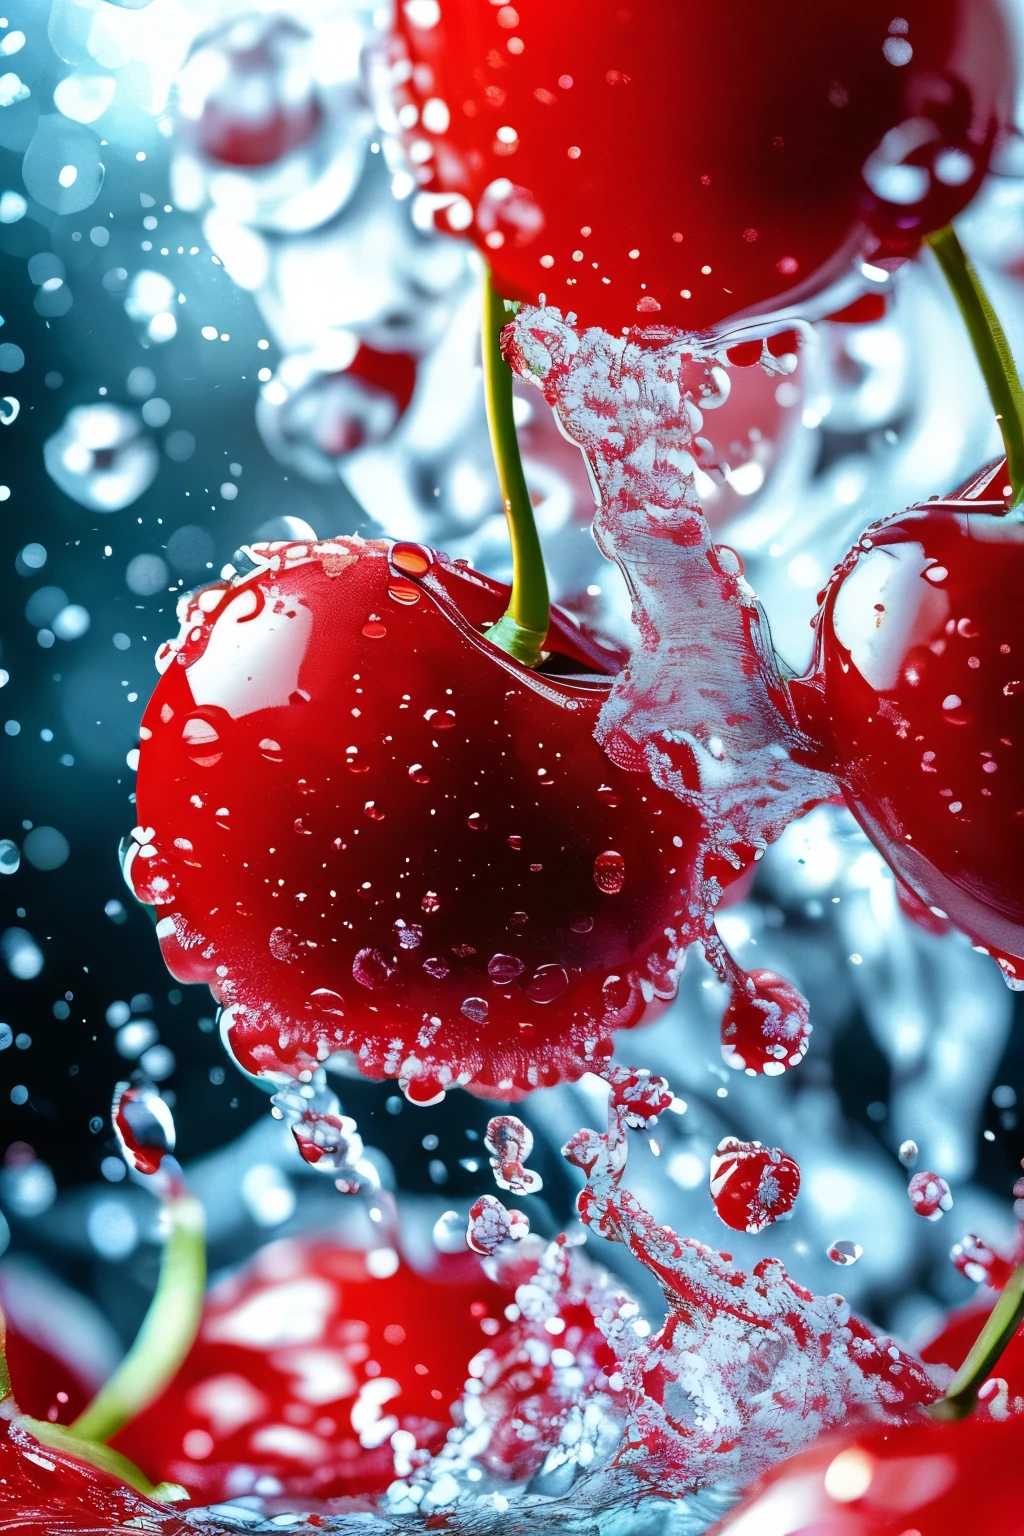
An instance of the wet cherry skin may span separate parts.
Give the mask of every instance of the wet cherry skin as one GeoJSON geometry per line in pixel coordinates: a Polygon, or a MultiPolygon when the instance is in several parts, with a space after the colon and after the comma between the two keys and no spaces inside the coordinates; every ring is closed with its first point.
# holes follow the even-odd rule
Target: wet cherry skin
{"type": "Polygon", "coordinates": [[[124,867],[137,896],[153,904],[165,960],[178,979],[207,983],[223,1006],[224,1039],[246,1070],[298,1075],[341,1050],[370,1078],[397,1077],[412,1099],[429,1102],[458,1082],[501,1099],[579,1075],[608,1058],[613,1031],[639,1023],[660,999],[672,996],[688,886],[701,837],[697,811],[653,785],[639,758],[636,773],[612,765],[593,735],[618,659],[554,614],[545,665],[531,672],[482,637],[506,606],[508,589],[419,547],[339,539],[321,545],[279,544],[257,549],[254,573],[186,599],[181,637],[157,658],[164,671],[142,721],[136,828],[124,867]]]}
{"type": "Polygon", "coordinates": [[[914,254],[924,233],[946,223],[974,196],[1001,124],[1008,121],[1013,51],[993,0],[911,0],[897,8],[877,0],[828,7],[806,0],[768,7],[751,0],[723,6],[661,0],[625,7],[616,0],[520,0],[504,5],[484,0],[417,0],[398,9],[397,102],[413,169],[424,191],[454,196],[440,227],[468,230],[491,264],[498,289],[509,298],[550,302],[610,331],[652,322],[702,331],[740,313],[776,310],[821,290],[857,257],[880,260],[914,254]]]}
{"type": "Polygon", "coordinates": [[[1001,1423],[971,1418],[950,1425],[930,1422],[884,1429],[867,1425],[824,1438],[808,1450],[770,1471],[741,1504],[713,1528],[712,1536],[831,1536],[1005,1536],[1021,1536],[1024,1526],[1019,1477],[1024,1441],[1024,1423],[1018,1420],[1001,1423]]]}
{"type": "Polygon", "coordinates": [[[794,687],[794,698],[809,733],[823,743],[854,814],[897,875],[938,920],[948,919],[996,957],[1010,983],[1024,980],[1024,817],[1020,815],[1024,740],[1024,619],[1020,602],[1024,571],[1024,526],[1002,514],[1005,468],[983,472],[950,498],[917,506],[869,529],[831,577],[816,622],[816,657],[808,677],[794,687]]]}
{"type": "Polygon", "coordinates": [[[168,1389],[119,1435],[115,1444],[154,1480],[181,1483],[197,1504],[255,1493],[315,1500],[384,1490],[397,1476],[391,1434],[405,1429],[410,1452],[436,1453],[452,1424],[450,1407],[461,1395],[471,1359],[506,1325],[502,1309],[513,1300],[513,1289],[489,1281],[475,1255],[439,1259],[433,1272],[420,1276],[388,1249],[370,1256],[324,1237],[286,1240],[266,1247],[241,1271],[210,1291],[197,1343],[168,1389]]]}

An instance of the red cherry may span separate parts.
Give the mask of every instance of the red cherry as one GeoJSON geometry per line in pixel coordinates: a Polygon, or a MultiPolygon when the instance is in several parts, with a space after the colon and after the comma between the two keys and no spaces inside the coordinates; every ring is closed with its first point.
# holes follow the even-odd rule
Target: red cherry
{"type": "Polygon", "coordinates": [[[251,1263],[209,1294],[198,1340],[169,1388],[118,1436],[115,1444],[153,1479],[181,1483],[198,1504],[259,1492],[318,1499],[384,1490],[396,1476],[395,1430],[406,1430],[405,1457],[438,1452],[451,1425],[450,1407],[461,1395],[471,1360],[505,1324],[502,1313],[514,1292],[487,1279],[478,1261],[469,1256],[439,1261],[436,1273],[417,1275],[388,1248],[369,1255],[320,1239],[287,1239],[264,1248],[251,1263]]]}
{"type": "Polygon", "coordinates": [[[726,1064],[749,1074],[781,1075],[787,1068],[797,1065],[806,1054],[812,1029],[807,1000],[789,983],[775,972],[765,969],[754,969],[733,987],[731,999],[723,1016],[721,1030],[721,1048],[726,1064]]]}
{"type": "Polygon", "coordinates": [[[745,1142],[728,1136],[720,1142],[710,1164],[710,1191],[716,1214],[732,1230],[756,1234],[775,1221],[789,1219],[800,1188],[799,1165],[779,1148],[767,1148],[757,1141],[745,1142]]]}
{"type": "Polygon", "coordinates": [[[468,231],[491,263],[499,292],[535,303],[541,294],[585,323],[614,331],[650,321],[702,331],[742,312],[775,310],[822,290],[857,258],[913,255],[924,233],[944,225],[974,196],[1001,125],[1010,121],[1012,50],[1001,13],[992,0],[908,0],[897,15],[878,0],[829,7],[803,0],[780,7],[651,3],[624,9],[616,0],[522,0],[500,6],[485,0],[416,0],[398,10],[403,55],[392,74],[417,181],[432,194],[452,194],[443,227],[468,231]]]}
{"type": "Polygon", "coordinates": [[[1024,527],[1002,513],[1007,472],[1002,465],[979,475],[947,500],[917,506],[869,529],[830,580],[817,620],[817,653],[811,675],[793,688],[793,697],[810,733],[826,743],[852,811],[899,877],[941,922],[947,918],[995,956],[1012,985],[1024,980],[1024,821],[1019,814],[1024,740],[1024,631],[1019,594],[1024,577],[1024,527]]]}
{"type": "Polygon", "coordinates": [[[170,1509],[142,1497],[113,1476],[37,1441],[17,1418],[13,1422],[0,1411],[0,1529],[22,1536],[108,1536],[124,1536],[125,1529],[156,1529],[168,1536],[185,1536],[189,1528],[172,1516],[170,1509]]]}
{"type": "Polygon", "coordinates": [[[952,1424],[924,1423],[885,1429],[864,1425],[820,1440],[814,1447],[771,1470],[740,1505],[712,1529],[714,1536],[834,1536],[982,1536],[1019,1536],[1021,1525],[1019,1467],[1024,1445],[1024,1426],[1019,1421],[997,1424],[973,1418],[952,1424]]]}
{"type": "Polygon", "coordinates": [[[528,671],[481,637],[506,606],[507,589],[420,547],[338,539],[325,543],[262,546],[254,574],[186,599],[181,636],[157,658],[164,671],[144,716],[137,797],[138,819],[125,872],[138,897],[158,906],[157,930],[169,968],[180,980],[207,982],[224,1008],[224,1037],[245,1069],[296,1075],[345,1050],[370,1078],[397,1077],[415,1100],[429,1103],[458,1082],[503,1099],[585,1072],[608,1058],[613,1032],[649,1016],[653,1002],[673,996],[688,880],[699,846],[699,813],[653,784],[638,753],[637,772],[613,765],[592,735],[618,659],[581,635],[564,616],[553,616],[547,664],[528,671]]]}

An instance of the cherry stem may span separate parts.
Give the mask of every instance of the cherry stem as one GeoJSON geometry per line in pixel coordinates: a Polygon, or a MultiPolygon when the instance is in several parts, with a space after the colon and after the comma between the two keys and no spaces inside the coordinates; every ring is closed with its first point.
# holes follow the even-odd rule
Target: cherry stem
{"type": "Polygon", "coordinates": [[[993,406],[1004,444],[1010,488],[1010,508],[1017,508],[1024,500],[1024,391],[1005,333],[975,269],[950,224],[926,238],[949,284],[962,315],[993,406]]]}
{"type": "MultiPolygon", "coordinates": [[[[189,1496],[178,1484],[164,1483],[154,1485],[130,1459],[105,1444],[81,1439],[67,1426],[40,1420],[15,1411],[11,1420],[32,1435],[35,1440],[57,1451],[89,1464],[128,1485],[144,1496],[166,1503],[180,1502],[189,1496]]],[[[16,1409],[6,1357],[6,1318],[0,1308],[0,1405],[9,1402],[16,1409]]]]}
{"type": "Polygon", "coordinates": [[[112,1376],[65,1433],[90,1442],[106,1442],[162,1393],[181,1365],[197,1335],[203,1307],[206,1279],[205,1223],[202,1205],[193,1195],[179,1192],[164,1201],[164,1213],[169,1223],[155,1294],[134,1343],[112,1376]]]}
{"type": "Polygon", "coordinates": [[[950,1421],[967,1417],[977,1405],[979,1388],[987,1379],[1024,1318],[1024,1262],[1013,1272],[1000,1294],[978,1337],[942,1399],[932,1405],[929,1411],[937,1420],[950,1421]]]}
{"type": "Polygon", "coordinates": [[[500,298],[495,291],[489,270],[485,270],[483,291],[482,350],[486,411],[493,457],[511,540],[513,574],[509,605],[503,617],[486,632],[486,638],[527,667],[537,665],[550,623],[548,586],[541,547],[521,459],[514,420],[513,376],[501,353],[500,339],[503,328],[513,319],[519,307],[500,298]]]}

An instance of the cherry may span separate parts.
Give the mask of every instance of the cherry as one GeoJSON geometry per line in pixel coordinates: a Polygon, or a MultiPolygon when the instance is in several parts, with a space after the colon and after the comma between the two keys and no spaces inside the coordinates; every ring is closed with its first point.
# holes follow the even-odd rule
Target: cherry
{"type": "Polygon", "coordinates": [[[862,1425],[822,1439],[803,1453],[769,1471],[744,1502],[713,1528],[712,1536],[748,1536],[755,1532],[771,1532],[773,1536],[913,1536],[964,1536],[967,1532],[1007,1536],[1020,1530],[1019,1464],[1024,1445],[1024,1425],[1016,1421],[1001,1424],[969,1419],[950,1424],[921,1423],[885,1429],[862,1425]]]}
{"type": "Polygon", "coordinates": [[[471,1359],[505,1326],[503,1311],[514,1292],[489,1280],[473,1257],[439,1259],[435,1271],[419,1276],[389,1248],[366,1254],[320,1237],[273,1243],[209,1294],[198,1339],[169,1388],[122,1431],[114,1443],[154,1479],[180,1483],[197,1504],[255,1493],[319,1499],[384,1490],[396,1476],[396,1447],[405,1458],[438,1452],[452,1423],[450,1408],[461,1395],[471,1359]],[[405,1445],[391,1437],[402,1429],[405,1445]]]}
{"type": "Polygon", "coordinates": [[[948,918],[997,959],[1011,985],[1024,984],[1024,820],[1018,815],[1024,742],[1024,629],[1018,596],[1024,576],[1024,527],[1004,510],[1005,467],[982,472],[949,498],[920,505],[870,528],[832,576],[816,621],[816,656],[811,672],[792,692],[809,732],[823,742],[853,813],[904,884],[941,920],[948,918]]]}
{"type": "Polygon", "coordinates": [[[137,1529],[156,1529],[168,1536],[185,1536],[188,1529],[168,1508],[143,1497],[112,1474],[36,1440],[23,1424],[0,1411],[0,1528],[22,1536],[72,1536],[121,1536],[134,1520],[137,1529]]]}
{"type": "Polygon", "coordinates": [[[725,1224],[733,1230],[756,1234],[772,1223],[790,1218],[800,1186],[800,1169],[796,1162],[779,1148],[767,1148],[757,1141],[743,1142],[731,1136],[720,1141],[710,1165],[710,1193],[716,1213],[725,1224]]]}
{"type": "Polygon", "coordinates": [[[126,877],[140,898],[157,906],[157,931],[168,967],[181,981],[206,982],[223,1006],[224,1039],[246,1070],[300,1075],[336,1052],[348,1052],[367,1077],[397,1077],[415,1101],[433,1101],[458,1082],[501,1099],[584,1073],[608,1058],[613,1031],[637,1024],[674,992],[690,872],[701,839],[698,811],[652,783],[639,752],[632,770],[612,764],[592,734],[619,659],[554,613],[541,668],[521,666],[480,634],[504,609],[508,589],[422,547],[340,538],[320,544],[274,544],[253,550],[254,571],[183,600],[181,635],[157,656],[163,673],[142,721],[136,827],[125,860],[126,877]]]}
{"type": "Polygon", "coordinates": [[[492,3],[488,0],[414,0],[398,9],[399,57],[392,72],[398,114],[418,182],[433,197],[448,198],[441,225],[471,232],[505,296],[536,302],[540,295],[608,331],[650,322],[703,331],[741,313],[775,310],[817,294],[859,258],[882,260],[912,256],[924,234],[947,223],[975,195],[1000,128],[1009,118],[1013,52],[999,8],[990,0],[907,0],[898,13],[878,0],[828,7],[802,0],[771,9],[747,0],[736,6],[655,3],[624,8],[616,0],[492,3]]]}

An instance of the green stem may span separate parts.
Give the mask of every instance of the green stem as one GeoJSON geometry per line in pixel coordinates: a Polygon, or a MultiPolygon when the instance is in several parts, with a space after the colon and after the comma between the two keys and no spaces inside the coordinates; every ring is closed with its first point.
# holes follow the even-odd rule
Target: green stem
{"type": "Polygon", "coordinates": [[[106,1442],[161,1394],[179,1368],[197,1336],[205,1294],[206,1270],[203,1209],[199,1201],[189,1194],[178,1194],[167,1200],[164,1208],[171,1226],[164,1247],[156,1292],[134,1343],[113,1375],[69,1428],[69,1435],[92,1442],[106,1442]]]}
{"type": "Polygon", "coordinates": [[[952,290],[966,325],[996,415],[1005,448],[1011,493],[1010,507],[1017,508],[1024,500],[1024,391],[1006,336],[973,265],[967,256],[952,226],[948,226],[926,237],[952,290]]]}
{"type": "Polygon", "coordinates": [[[522,465],[514,421],[512,373],[500,352],[501,329],[513,318],[518,307],[496,296],[489,270],[484,275],[482,345],[486,410],[493,455],[511,540],[513,568],[512,588],[508,608],[502,618],[487,631],[486,638],[526,666],[536,666],[549,628],[550,610],[546,573],[536,524],[522,465]]]}
{"type": "Polygon", "coordinates": [[[942,1399],[930,1409],[932,1416],[941,1420],[957,1420],[968,1416],[976,1407],[978,1389],[990,1375],[994,1367],[1024,1318],[1024,1262],[1016,1268],[1004,1287],[978,1337],[942,1399]]]}

